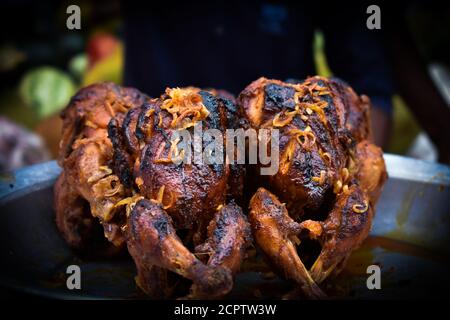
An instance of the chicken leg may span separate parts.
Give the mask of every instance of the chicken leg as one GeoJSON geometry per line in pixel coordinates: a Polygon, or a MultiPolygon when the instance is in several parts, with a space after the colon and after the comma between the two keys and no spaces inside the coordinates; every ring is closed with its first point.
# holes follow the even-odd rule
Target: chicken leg
{"type": "Polygon", "coordinates": [[[326,220],[322,223],[323,229],[322,234],[319,240],[323,246],[320,255],[314,263],[310,271],[311,275],[315,282],[320,284],[331,274],[333,270],[337,273],[339,268],[335,268],[344,265],[345,260],[350,256],[351,252],[360,246],[362,242],[367,236],[370,229],[373,216],[373,209],[369,202],[368,197],[358,185],[352,185],[347,192],[343,192],[338,195],[333,208],[326,220]]]}
{"type": "Polygon", "coordinates": [[[197,254],[209,254],[209,258],[207,264],[214,267],[218,266],[226,268],[230,270],[233,276],[238,272],[245,255],[245,251],[251,242],[251,233],[250,226],[246,217],[239,206],[232,202],[228,205],[222,206],[218,209],[213,219],[210,223],[207,230],[208,236],[206,242],[196,247],[195,250],[197,254]]]}
{"type": "Polygon", "coordinates": [[[298,255],[293,241],[297,240],[296,235],[301,232],[302,226],[296,222],[289,216],[286,207],[271,193],[263,188],[259,188],[250,201],[250,213],[249,218],[253,231],[256,242],[276,268],[288,279],[294,280],[301,288],[304,293],[310,298],[322,298],[326,297],[325,295],[317,285],[298,255]]]}
{"type": "MultiPolygon", "coordinates": [[[[233,284],[232,275],[229,267],[234,264],[227,265],[222,258],[223,266],[205,265],[188,250],[177,236],[170,217],[158,203],[144,199],[137,202],[128,218],[127,229],[127,242],[129,251],[137,265],[139,282],[143,290],[149,293],[153,291],[151,283],[145,281],[152,277],[147,273],[155,266],[169,270],[193,281],[189,298],[218,298],[223,296],[231,290],[233,284]]],[[[222,232],[226,235],[226,230],[218,228],[222,232]]],[[[221,253],[215,253],[214,256],[218,257],[221,253]]],[[[218,230],[217,234],[221,238],[218,230]]]]}

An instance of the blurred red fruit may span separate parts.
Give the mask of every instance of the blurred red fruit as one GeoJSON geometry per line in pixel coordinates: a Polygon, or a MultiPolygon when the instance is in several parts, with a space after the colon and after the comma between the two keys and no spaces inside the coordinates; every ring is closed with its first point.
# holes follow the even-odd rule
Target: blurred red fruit
{"type": "Polygon", "coordinates": [[[90,38],[87,46],[87,50],[89,65],[89,69],[98,61],[103,59],[113,53],[115,48],[117,47],[119,43],[115,36],[105,33],[99,33],[90,38]]]}

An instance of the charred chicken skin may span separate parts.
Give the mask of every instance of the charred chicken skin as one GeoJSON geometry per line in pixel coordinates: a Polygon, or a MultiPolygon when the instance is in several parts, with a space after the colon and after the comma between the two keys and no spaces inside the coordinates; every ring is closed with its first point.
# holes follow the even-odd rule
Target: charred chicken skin
{"type": "MultiPolygon", "coordinates": [[[[151,99],[133,88],[125,88],[109,83],[93,85],[80,90],[62,113],[64,123],[58,161],[63,170],[55,185],[55,202],[57,226],[68,243],[76,249],[90,249],[99,224],[113,248],[127,248],[136,265],[138,275],[135,280],[142,290],[154,298],[174,297],[181,278],[192,282],[187,298],[221,298],[232,289],[234,276],[238,272],[248,246],[254,241],[280,276],[295,281],[298,291],[311,298],[326,297],[319,286],[327,277],[340,273],[349,256],[367,236],[370,229],[376,204],[387,176],[381,149],[371,143],[370,102],[367,97],[358,95],[341,80],[312,77],[300,83],[288,83],[262,78],[249,85],[240,95],[236,104],[233,98],[220,91],[198,89],[193,87],[168,89],[160,98],[151,99]],[[175,134],[183,128],[191,132],[200,124],[205,129],[216,129],[223,132],[228,128],[279,129],[279,169],[275,175],[258,176],[260,165],[247,167],[256,171],[251,182],[258,187],[250,201],[248,219],[238,204],[242,201],[245,171],[243,165],[195,163],[178,146],[180,141],[175,134]]],[[[227,145],[226,134],[222,145],[227,145]]]]}
{"type": "Polygon", "coordinates": [[[96,217],[104,227],[106,237],[116,246],[126,243],[129,252],[134,260],[138,271],[137,284],[143,291],[156,298],[173,296],[174,286],[167,280],[176,274],[192,281],[189,298],[217,298],[226,295],[232,288],[234,276],[238,271],[251,238],[250,226],[240,207],[234,202],[241,197],[244,174],[244,169],[241,165],[188,163],[185,158],[179,164],[173,160],[186,157],[177,147],[179,140],[173,138],[174,133],[181,129],[193,130],[194,126],[201,123],[204,129],[214,129],[223,130],[239,126],[235,103],[219,92],[213,91],[203,91],[197,88],[169,89],[159,99],[149,99],[135,90],[121,88],[108,83],[82,89],[74,98],[63,114],[64,129],[59,162],[64,170],[55,187],[55,203],[57,214],[57,224],[67,241],[74,247],[80,247],[89,234],[89,230],[96,217]]]}
{"type": "Polygon", "coordinates": [[[371,143],[371,128],[369,119],[370,101],[366,96],[359,96],[345,83],[337,79],[311,77],[300,83],[289,83],[261,78],[250,84],[239,96],[238,104],[249,123],[254,129],[268,128],[279,130],[279,170],[275,175],[258,177],[259,188],[250,200],[249,209],[249,218],[255,242],[281,276],[294,281],[302,293],[310,298],[322,298],[326,296],[319,286],[330,275],[339,273],[352,251],[358,247],[367,236],[371,226],[375,205],[387,176],[381,149],[371,143]]]}
{"type": "Polygon", "coordinates": [[[63,170],[55,185],[55,204],[57,226],[65,239],[71,247],[82,250],[87,250],[92,243],[96,228],[99,220],[104,229],[105,236],[119,248],[125,241],[118,222],[111,219],[111,214],[116,203],[126,196],[125,190],[120,182],[119,178],[110,168],[113,157],[113,147],[107,131],[109,121],[115,116],[122,117],[129,110],[141,105],[149,99],[137,90],[130,88],[123,88],[111,83],[104,83],[86,87],[80,90],[72,99],[61,115],[63,122],[63,128],[58,161],[63,170]]]}

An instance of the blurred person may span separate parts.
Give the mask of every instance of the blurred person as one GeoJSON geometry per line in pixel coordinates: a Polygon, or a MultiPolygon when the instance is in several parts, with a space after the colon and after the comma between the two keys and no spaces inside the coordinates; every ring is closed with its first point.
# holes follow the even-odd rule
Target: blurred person
{"type": "Polygon", "coordinates": [[[29,165],[50,160],[50,154],[41,138],[37,135],[14,123],[4,117],[0,116],[0,173],[3,173],[29,165]]]}
{"type": "Polygon", "coordinates": [[[312,46],[315,29],[321,29],[324,35],[328,63],[334,75],[346,81],[360,94],[366,94],[372,100],[372,116],[374,139],[378,145],[386,147],[391,126],[392,109],[391,100],[393,89],[390,71],[380,30],[369,30],[366,25],[366,5],[354,5],[350,7],[318,1],[310,2],[246,2],[226,1],[198,3],[165,1],[157,4],[144,6],[123,0],[125,24],[125,84],[139,88],[151,96],[158,96],[166,87],[183,86],[213,87],[237,94],[247,85],[261,76],[283,80],[294,78],[298,79],[316,74],[312,46]]]}

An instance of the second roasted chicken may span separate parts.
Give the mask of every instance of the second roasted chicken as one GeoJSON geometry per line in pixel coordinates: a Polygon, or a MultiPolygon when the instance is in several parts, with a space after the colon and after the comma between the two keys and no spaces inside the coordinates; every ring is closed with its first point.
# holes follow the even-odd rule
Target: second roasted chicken
{"type": "Polygon", "coordinates": [[[275,175],[260,176],[256,183],[261,186],[251,198],[249,218],[255,241],[281,276],[296,282],[303,293],[312,298],[320,298],[325,296],[319,286],[331,274],[341,271],[352,251],[356,249],[368,235],[374,214],[374,208],[387,175],[381,149],[370,142],[371,130],[369,118],[370,102],[366,96],[359,96],[346,84],[340,80],[312,77],[295,84],[262,78],[249,85],[239,96],[238,102],[251,127],[257,129],[279,129],[279,170],[275,175]]]}

